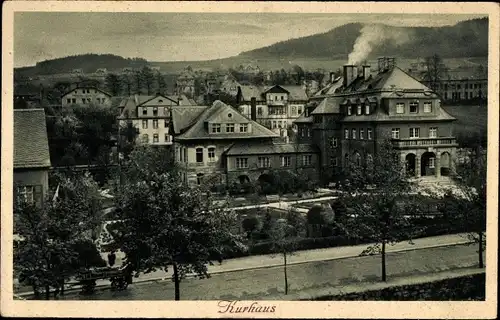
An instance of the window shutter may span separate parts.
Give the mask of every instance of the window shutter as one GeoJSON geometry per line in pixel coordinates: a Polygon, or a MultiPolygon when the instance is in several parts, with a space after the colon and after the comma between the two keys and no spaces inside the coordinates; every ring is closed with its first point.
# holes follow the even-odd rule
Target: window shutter
{"type": "Polygon", "coordinates": [[[33,188],[33,195],[34,201],[37,207],[41,207],[43,202],[43,198],[42,187],[41,185],[35,185],[33,188]]]}

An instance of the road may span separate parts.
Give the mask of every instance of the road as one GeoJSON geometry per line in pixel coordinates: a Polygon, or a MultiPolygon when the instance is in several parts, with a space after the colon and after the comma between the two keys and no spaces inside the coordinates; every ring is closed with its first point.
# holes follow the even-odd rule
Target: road
{"type": "MultiPolygon", "coordinates": [[[[248,300],[269,299],[278,299],[284,297],[283,266],[263,268],[213,274],[210,279],[186,279],[180,284],[181,300],[193,300],[244,299],[248,300]]],[[[372,282],[380,280],[380,256],[365,256],[323,261],[317,261],[298,264],[288,266],[289,290],[291,294],[306,290],[331,288],[361,282],[372,282]]],[[[456,245],[451,246],[387,253],[387,267],[388,277],[402,277],[411,275],[426,274],[475,266],[477,262],[477,249],[475,245],[456,245]]],[[[138,283],[130,286],[126,291],[114,292],[107,290],[100,291],[89,297],[85,297],[74,294],[68,295],[63,299],[76,300],[173,300],[174,290],[172,281],[138,283]]]]}

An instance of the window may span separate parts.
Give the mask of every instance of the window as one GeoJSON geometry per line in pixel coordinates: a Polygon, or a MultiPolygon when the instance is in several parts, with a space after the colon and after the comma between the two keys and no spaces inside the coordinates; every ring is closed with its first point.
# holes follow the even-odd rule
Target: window
{"type": "Polygon", "coordinates": [[[154,119],[156,120],[153,120],[153,129],[158,129],[158,120],[154,119]]]}
{"type": "Polygon", "coordinates": [[[105,98],[101,98],[101,103],[104,104],[106,99],[105,98]]]}
{"type": "Polygon", "coordinates": [[[302,114],[302,108],[303,107],[299,106],[297,108],[297,114],[300,115],[302,114]]]}
{"type": "Polygon", "coordinates": [[[226,132],[229,133],[233,133],[235,131],[235,127],[234,124],[226,124],[226,132]]]}
{"type": "Polygon", "coordinates": [[[248,124],[244,123],[246,124],[240,124],[240,132],[248,132],[248,124]]]}
{"type": "Polygon", "coordinates": [[[372,140],[372,129],[370,128],[368,129],[367,130],[367,138],[368,140],[372,140]]]}
{"type": "Polygon", "coordinates": [[[148,127],[148,120],[143,120],[142,123],[142,127],[143,129],[147,129],[148,127]]]}
{"type": "Polygon", "coordinates": [[[158,109],[159,108],[155,107],[153,109],[153,115],[156,116],[158,115],[158,109]]]}
{"type": "Polygon", "coordinates": [[[347,114],[350,115],[352,114],[351,106],[347,106],[347,114]]]}
{"type": "Polygon", "coordinates": [[[240,169],[248,168],[248,158],[236,158],[236,166],[239,170],[240,169]]]}
{"type": "Polygon", "coordinates": [[[168,128],[170,123],[169,120],[170,119],[164,119],[164,127],[167,128],[168,128]]]}
{"type": "Polygon", "coordinates": [[[392,131],[392,139],[399,139],[400,137],[400,129],[398,128],[393,128],[392,131]]]}
{"type": "Polygon", "coordinates": [[[203,163],[203,148],[196,148],[196,162],[199,163],[203,163]]]}
{"type": "Polygon", "coordinates": [[[317,115],[315,117],[314,115],[314,119],[313,117],[315,123],[321,123],[322,121],[321,116],[317,115]]]}
{"type": "Polygon", "coordinates": [[[82,98],[82,103],[85,104],[86,103],[86,99],[84,98],[82,98]]]}
{"type": "Polygon", "coordinates": [[[349,139],[349,131],[350,130],[346,129],[344,131],[344,137],[345,139],[349,139]]]}
{"type": "Polygon", "coordinates": [[[67,103],[70,104],[71,103],[71,99],[67,99],[67,103]]]}
{"type": "Polygon", "coordinates": [[[164,107],[164,114],[165,116],[168,115],[168,108],[166,107],[164,107]]]}
{"type": "Polygon", "coordinates": [[[436,158],[432,157],[430,158],[429,159],[429,163],[428,161],[429,167],[430,168],[435,168],[435,159],[436,158]]]}
{"type": "Polygon", "coordinates": [[[356,130],[357,129],[352,129],[351,131],[352,135],[352,139],[356,139],[356,133],[357,135],[356,130]]]}
{"type": "Polygon", "coordinates": [[[410,112],[411,113],[418,113],[418,106],[419,106],[418,102],[412,102],[409,104],[410,112]]]}
{"type": "Polygon", "coordinates": [[[312,155],[303,155],[302,158],[302,166],[311,166],[312,162],[312,155]]]}
{"type": "Polygon", "coordinates": [[[271,166],[270,163],[270,158],[268,157],[258,157],[258,164],[259,168],[267,168],[271,166]]]}
{"type": "Polygon", "coordinates": [[[396,106],[396,112],[397,114],[401,114],[405,112],[404,109],[405,105],[404,107],[404,103],[397,103],[396,106]]]}
{"type": "Polygon", "coordinates": [[[76,98],[73,98],[72,101],[73,104],[76,104],[76,98]]]}
{"type": "Polygon", "coordinates": [[[435,127],[431,127],[429,130],[429,137],[432,138],[437,138],[437,128],[435,127]]]}
{"type": "Polygon", "coordinates": [[[212,133],[220,133],[221,131],[221,124],[212,124],[212,133]]]}
{"type": "Polygon", "coordinates": [[[101,103],[101,99],[99,98],[97,98],[97,102],[100,104],[101,103]]]}
{"type": "Polygon", "coordinates": [[[370,114],[370,105],[368,104],[366,105],[365,106],[365,114],[368,115],[370,114]]]}
{"type": "Polygon", "coordinates": [[[187,148],[183,148],[183,156],[184,162],[188,162],[188,155],[187,148]]]}
{"type": "Polygon", "coordinates": [[[197,184],[200,185],[203,181],[204,174],[202,173],[198,173],[197,176],[197,184]]]}
{"type": "Polygon", "coordinates": [[[361,115],[362,113],[362,105],[361,104],[357,106],[357,115],[361,115]]]}
{"type": "Polygon", "coordinates": [[[337,157],[332,157],[331,160],[332,167],[333,166],[335,167],[338,166],[338,159],[337,157]]]}
{"type": "Polygon", "coordinates": [[[310,128],[307,128],[307,137],[311,137],[311,133],[310,128]]]}
{"type": "Polygon", "coordinates": [[[24,202],[32,204],[34,201],[34,187],[32,186],[18,186],[17,188],[17,192],[16,194],[18,203],[19,202],[24,202]]]}
{"type": "Polygon", "coordinates": [[[432,103],[430,102],[424,102],[424,113],[431,113],[432,111],[432,103]]]}
{"type": "Polygon", "coordinates": [[[285,98],[282,96],[280,96],[281,100],[283,100],[285,98]]]}
{"type": "Polygon", "coordinates": [[[149,142],[149,138],[148,134],[143,134],[143,139],[142,139],[144,143],[148,143],[149,142]]]}
{"type": "Polygon", "coordinates": [[[335,148],[338,146],[338,139],[335,137],[333,137],[331,141],[331,145],[334,149],[335,148]]]}
{"type": "Polygon", "coordinates": [[[289,156],[281,156],[281,166],[284,167],[290,167],[291,163],[291,157],[289,156]]]}
{"type": "Polygon", "coordinates": [[[292,114],[296,114],[297,110],[298,109],[294,106],[291,107],[291,112],[292,114]]]}
{"type": "Polygon", "coordinates": [[[419,138],[419,128],[410,128],[409,131],[410,138],[419,138]]]}
{"type": "Polygon", "coordinates": [[[278,126],[276,126],[276,121],[271,121],[271,128],[274,129],[278,126]]]}
{"type": "Polygon", "coordinates": [[[282,127],[282,121],[277,121],[278,127],[279,128],[281,129],[282,127]]]}
{"type": "Polygon", "coordinates": [[[209,147],[208,150],[208,161],[210,162],[214,162],[215,160],[215,147],[209,147]]]}
{"type": "Polygon", "coordinates": [[[147,115],[147,108],[145,107],[143,108],[142,109],[142,115],[147,115]]]}
{"type": "Polygon", "coordinates": [[[262,116],[263,112],[262,107],[258,107],[257,110],[257,115],[262,116]]]}
{"type": "Polygon", "coordinates": [[[158,134],[154,134],[153,137],[153,143],[158,143],[159,141],[159,135],[158,134]]]}
{"type": "Polygon", "coordinates": [[[232,114],[230,113],[228,113],[228,118],[232,118],[232,114]]]}
{"type": "Polygon", "coordinates": [[[362,140],[364,139],[364,129],[360,129],[359,135],[359,139],[362,140]]]}
{"type": "Polygon", "coordinates": [[[167,133],[165,133],[164,140],[165,138],[165,142],[171,142],[171,136],[167,133]]]}

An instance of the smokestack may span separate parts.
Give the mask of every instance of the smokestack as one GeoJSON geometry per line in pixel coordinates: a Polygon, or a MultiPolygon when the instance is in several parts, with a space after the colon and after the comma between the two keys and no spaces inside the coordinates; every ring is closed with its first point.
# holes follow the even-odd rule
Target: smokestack
{"type": "Polygon", "coordinates": [[[363,72],[362,70],[363,77],[366,82],[370,76],[370,65],[363,65],[362,68],[363,72]]]}
{"type": "Polygon", "coordinates": [[[251,99],[251,120],[256,121],[256,99],[257,98],[253,97],[251,99]]]}
{"type": "Polygon", "coordinates": [[[343,86],[345,87],[349,86],[352,82],[352,81],[356,79],[357,75],[357,70],[356,66],[352,65],[344,65],[343,70],[343,86]]]}

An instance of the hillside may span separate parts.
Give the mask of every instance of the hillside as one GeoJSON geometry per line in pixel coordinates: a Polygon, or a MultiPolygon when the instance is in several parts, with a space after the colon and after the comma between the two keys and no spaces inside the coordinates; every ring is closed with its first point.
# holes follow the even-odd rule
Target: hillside
{"type": "Polygon", "coordinates": [[[444,58],[465,57],[475,57],[488,56],[488,18],[483,18],[460,22],[454,26],[436,27],[396,27],[381,25],[369,25],[363,30],[364,25],[357,23],[347,24],[333,29],[325,33],[280,42],[273,45],[241,53],[239,56],[251,59],[277,58],[276,59],[318,58],[347,59],[348,54],[352,51],[357,39],[366,29],[368,33],[376,26],[380,32],[372,32],[370,41],[373,49],[368,58],[383,55],[388,55],[400,57],[415,58],[423,57],[438,53],[444,58]]]}

